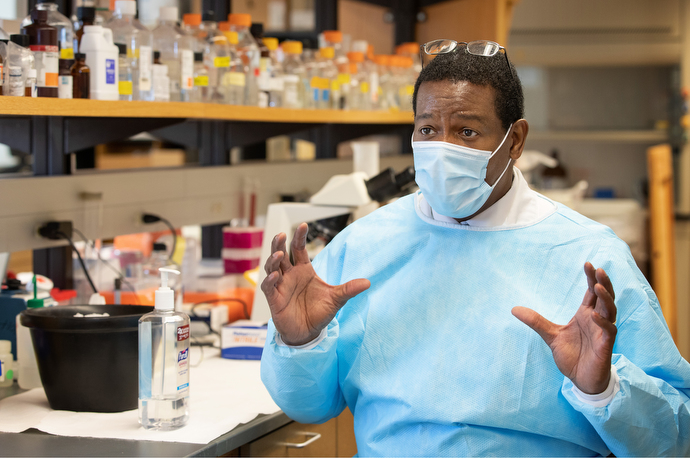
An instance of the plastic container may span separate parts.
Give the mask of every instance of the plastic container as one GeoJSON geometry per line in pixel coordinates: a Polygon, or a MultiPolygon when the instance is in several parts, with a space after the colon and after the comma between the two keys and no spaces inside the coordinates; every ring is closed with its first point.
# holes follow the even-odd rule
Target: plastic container
{"type": "Polygon", "coordinates": [[[167,286],[167,278],[169,273],[180,274],[172,269],[160,269],[161,277],[161,286],[155,293],[155,310],[141,317],[139,321],[139,422],[145,429],[166,430],[176,429],[185,425],[189,418],[189,370],[190,319],[186,314],[174,311],[175,298],[173,290],[167,286]]]}
{"type": "Polygon", "coordinates": [[[34,344],[41,379],[51,408],[55,410],[98,412],[120,412],[137,408],[138,378],[138,320],[144,314],[152,311],[152,307],[124,305],[111,305],[91,306],[81,305],[51,307],[27,310],[21,313],[21,324],[31,329],[31,336],[34,344]],[[109,313],[108,317],[74,317],[78,313],[85,315],[109,313]]]}
{"type": "Polygon", "coordinates": [[[249,68],[239,56],[237,52],[238,38],[237,32],[230,30],[230,24],[227,22],[222,22],[219,26],[221,31],[227,39],[230,48],[231,58],[230,65],[220,81],[220,85],[219,89],[224,95],[224,103],[232,105],[245,105],[247,93],[246,90],[249,68]]]}
{"type": "Polygon", "coordinates": [[[126,44],[126,57],[132,72],[132,100],[139,100],[152,101],[154,97],[153,93],[152,78],[153,52],[153,34],[136,19],[136,2],[132,0],[117,0],[113,16],[104,26],[113,30],[113,42],[126,44]]]}
{"type": "Polygon", "coordinates": [[[304,107],[304,102],[308,81],[304,64],[302,60],[302,56],[303,46],[301,42],[295,41],[286,41],[282,45],[285,56],[283,64],[284,73],[283,80],[284,85],[283,98],[283,106],[286,108],[293,108],[298,109],[304,107]]]}
{"type": "Polygon", "coordinates": [[[0,387],[10,387],[14,382],[14,373],[13,369],[14,365],[11,349],[12,344],[11,341],[5,340],[0,340],[0,387]]]}
{"type": "Polygon", "coordinates": [[[228,17],[231,31],[237,32],[238,40],[236,49],[239,57],[242,61],[243,65],[247,67],[245,91],[245,105],[252,106],[258,106],[258,78],[260,62],[260,51],[257,42],[250,33],[251,21],[251,15],[247,14],[230,14],[228,17]]]}
{"type": "Polygon", "coordinates": [[[192,99],[193,102],[208,102],[210,97],[209,80],[209,73],[204,63],[203,54],[202,52],[194,52],[194,87],[192,99]]]}
{"type": "Polygon", "coordinates": [[[193,93],[193,67],[194,63],[192,37],[188,35],[176,25],[179,17],[178,7],[161,7],[158,26],[153,30],[154,50],[160,52],[160,63],[168,66],[168,76],[170,80],[170,101],[190,101],[193,93]]]}
{"type": "Polygon", "coordinates": [[[119,100],[118,77],[118,49],[113,42],[112,30],[98,26],[84,26],[84,33],[80,47],[80,51],[86,55],[85,63],[90,68],[90,98],[100,100],[119,100]]]}
{"type": "Polygon", "coordinates": [[[118,82],[119,100],[126,101],[130,101],[134,100],[133,92],[133,75],[131,62],[134,60],[127,57],[127,45],[123,43],[117,43],[116,45],[119,51],[118,68],[118,82]]]}

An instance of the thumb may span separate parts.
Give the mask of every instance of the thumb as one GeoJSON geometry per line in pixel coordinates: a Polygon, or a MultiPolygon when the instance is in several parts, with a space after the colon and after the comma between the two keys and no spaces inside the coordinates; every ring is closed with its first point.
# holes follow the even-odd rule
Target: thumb
{"type": "Polygon", "coordinates": [[[534,310],[524,307],[517,306],[512,309],[511,312],[514,316],[539,334],[546,344],[550,346],[556,335],[556,331],[557,325],[548,320],[534,310]]]}
{"type": "Polygon", "coordinates": [[[352,280],[344,284],[340,285],[334,287],[333,296],[338,308],[342,308],[346,303],[346,302],[370,287],[370,282],[368,279],[358,279],[352,280]]]}

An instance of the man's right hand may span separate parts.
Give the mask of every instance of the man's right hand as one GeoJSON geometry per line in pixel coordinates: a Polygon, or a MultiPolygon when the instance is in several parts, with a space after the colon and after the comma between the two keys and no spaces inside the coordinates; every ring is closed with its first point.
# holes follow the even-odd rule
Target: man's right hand
{"type": "Polygon", "coordinates": [[[295,264],[290,263],[286,249],[286,233],[280,233],[272,240],[271,255],[264,266],[267,276],[262,283],[261,287],[267,299],[275,326],[285,344],[293,346],[303,345],[315,339],[332,320],[338,311],[350,299],[369,288],[370,282],[365,279],[356,279],[337,286],[329,285],[316,275],[306,250],[306,238],[308,227],[306,223],[302,223],[296,230],[291,245],[291,250],[295,264]]]}

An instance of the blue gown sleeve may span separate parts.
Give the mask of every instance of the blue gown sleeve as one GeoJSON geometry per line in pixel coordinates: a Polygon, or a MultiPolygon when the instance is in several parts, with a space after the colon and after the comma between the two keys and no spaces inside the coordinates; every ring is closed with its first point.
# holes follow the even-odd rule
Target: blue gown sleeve
{"type": "Polygon", "coordinates": [[[302,423],[322,423],[340,414],[345,409],[345,401],[339,386],[337,356],[337,342],[339,331],[338,321],[334,319],[327,327],[327,336],[313,349],[299,349],[278,345],[275,340],[276,331],[272,319],[269,323],[266,344],[262,353],[261,368],[261,379],[275,402],[290,418],[302,423]]]}
{"type": "MultiPolygon", "coordinates": [[[[620,390],[607,406],[595,407],[579,400],[572,391],[573,383],[565,377],[561,392],[575,410],[584,415],[593,426],[615,456],[690,456],[690,367],[677,350],[662,314],[656,296],[638,271],[633,275],[637,278],[622,288],[622,294],[615,299],[619,312],[618,332],[612,362],[616,368],[620,382],[620,390]],[[635,282],[636,286],[627,286],[635,282]]],[[[625,277],[634,276],[625,274],[618,277],[625,285],[625,277]]]]}

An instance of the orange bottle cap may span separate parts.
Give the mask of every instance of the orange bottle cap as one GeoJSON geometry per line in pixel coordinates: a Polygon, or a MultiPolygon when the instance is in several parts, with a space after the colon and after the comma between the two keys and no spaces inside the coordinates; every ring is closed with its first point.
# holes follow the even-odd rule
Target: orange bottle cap
{"type": "Polygon", "coordinates": [[[230,23],[227,21],[222,21],[218,23],[218,29],[221,31],[229,31],[230,29],[230,23]]]}
{"type": "Polygon", "coordinates": [[[419,44],[415,42],[407,42],[403,43],[396,48],[396,54],[403,55],[411,55],[418,54],[420,50],[419,44]]]}
{"type": "Polygon", "coordinates": [[[231,25],[240,26],[251,27],[251,14],[240,14],[236,13],[228,15],[228,20],[231,25]]]}
{"type": "Polygon", "coordinates": [[[347,55],[348,59],[352,62],[363,62],[364,60],[364,54],[361,52],[348,52],[347,55]]]}
{"type": "Polygon", "coordinates": [[[275,51],[278,47],[278,40],[277,38],[269,37],[264,37],[262,40],[264,44],[270,51],[275,51]]]}
{"type": "Polygon", "coordinates": [[[323,32],[324,39],[329,42],[334,43],[341,43],[343,38],[342,33],[342,32],[334,30],[329,30],[323,32]]]}
{"type": "Polygon", "coordinates": [[[292,54],[302,54],[303,50],[303,46],[302,42],[296,41],[286,41],[282,43],[282,48],[285,53],[292,54]]]}
{"type": "Polygon", "coordinates": [[[357,65],[355,62],[351,62],[349,65],[349,73],[352,74],[356,74],[357,72],[357,65]]]}
{"type": "Polygon", "coordinates": [[[183,15],[183,23],[190,26],[198,26],[202,23],[202,18],[201,14],[197,14],[189,13],[183,15]]]}

